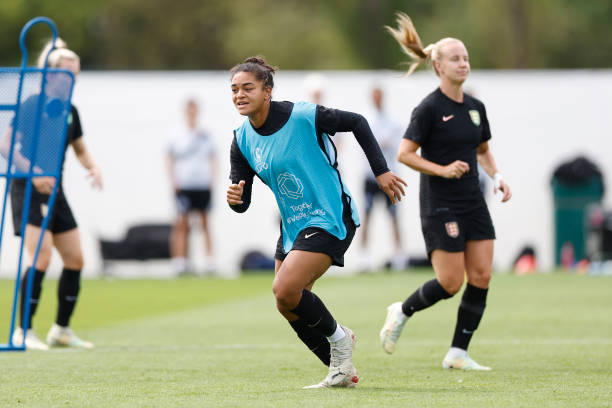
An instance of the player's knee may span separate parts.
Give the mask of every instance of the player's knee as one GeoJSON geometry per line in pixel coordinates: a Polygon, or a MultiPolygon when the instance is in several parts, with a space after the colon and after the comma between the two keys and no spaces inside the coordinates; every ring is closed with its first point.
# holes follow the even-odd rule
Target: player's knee
{"type": "Polygon", "coordinates": [[[36,261],[36,269],[44,271],[48,269],[50,263],[52,252],[51,250],[48,250],[44,248],[41,248],[36,261]]]}
{"type": "Polygon", "coordinates": [[[188,227],[188,220],[186,216],[179,216],[174,225],[174,229],[179,232],[183,232],[187,231],[188,227]]]}
{"type": "Polygon", "coordinates": [[[292,310],[296,307],[299,302],[299,297],[298,293],[287,286],[277,281],[273,282],[273,292],[276,299],[277,305],[278,310],[282,312],[292,310]]]}
{"type": "Polygon", "coordinates": [[[83,268],[84,264],[84,259],[82,253],[77,253],[79,254],[72,254],[64,259],[64,266],[69,269],[77,270],[81,270],[83,268]]]}
{"type": "Polygon", "coordinates": [[[463,273],[461,274],[457,274],[457,276],[450,277],[443,280],[439,280],[440,285],[446,290],[446,292],[453,296],[460,291],[463,285],[464,281],[464,277],[463,273]]]}
{"type": "Polygon", "coordinates": [[[491,272],[490,268],[480,268],[473,271],[469,274],[469,281],[472,285],[483,288],[487,288],[491,279],[491,272]]]}

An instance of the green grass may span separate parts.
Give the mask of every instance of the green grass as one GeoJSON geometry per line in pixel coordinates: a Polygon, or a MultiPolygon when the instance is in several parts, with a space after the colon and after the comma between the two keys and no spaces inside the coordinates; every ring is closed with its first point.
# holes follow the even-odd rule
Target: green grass
{"type": "MultiPolygon", "coordinates": [[[[340,322],[354,329],[359,342],[353,358],[362,378],[357,389],[301,390],[301,386],[321,381],[327,371],[299,341],[275,309],[270,275],[254,276],[231,281],[210,279],[103,281],[85,281],[72,327],[81,335],[97,344],[93,351],[55,350],[48,352],[0,353],[0,407],[449,407],[612,407],[612,279],[555,274],[521,277],[502,275],[494,277],[484,320],[469,349],[476,360],[495,369],[488,373],[450,372],[441,369],[441,360],[450,343],[459,296],[417,314],[408,322],[395,354],[390,357],[381,351],[377,337],[388,303],[403,299],[431,275],[421,272],[417,273],[366,275],[350,278],[323,278],[314,289],[340,322]]],[[[44,295],[34,324],[42,338],[53,319],[55,282],[45,282],[44,295]]],[[[12,291],[12,282],[0,281],[0,306],[4,306],[12,291]]],[[[8,316],[1,315],[0,328],[8,327],[8,316]]]]}

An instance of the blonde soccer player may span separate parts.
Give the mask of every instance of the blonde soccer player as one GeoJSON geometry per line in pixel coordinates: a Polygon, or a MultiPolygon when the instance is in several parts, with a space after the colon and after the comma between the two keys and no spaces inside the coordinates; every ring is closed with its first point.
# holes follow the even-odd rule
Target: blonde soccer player
{"type": "MultiPolygon", "coordinates": [[[[61,175],[59,180],[49,177],[34,177],[32,181],[33,187],[25,232],[21,230],[22,209],[25,196],[26,183],[24,179],[13,179],[10,190],[15,236],[23,236],[27,259],[27,271],[24,275],[21,287],[21,312],[20,325],[24,318],[26,284],[39,238],[42,232],[41,225],[46,212],[46,206],[55,182],[59,183],[56,198],[48,226],[44,233],[39,255],[35,266],[29,312],[29,327],[16,327],[12,340],[14,344],[21,344],[25,338],[26,349],[46,350],[51,346],[86,348],[93,348],[93,344],[78,337],[70,328],[70,320],[75,308],[80,290],[81,272],[83,265],[83,256],[77,223],[65,195],[61,175]],[[63,267],[58,285],[58,307],[55,322],[46,336],[47,344],[39,339],[31,325],[41,296],[43,279],[50,263],[53,247],[57,250],[63,262],[63,267]]],[[[86,169],[94,187],[102,189],[102,179],[100,170],[83,140],[83,133],[77,108],[73,104],[67,120],[66,144],[62,152],[62,168],[66,149],[71,146],[82,166],[86,169]]],[[[51,41],[46,45],[40,55],[38,62],[39,67],[43,67],[48,53],[48,67],[68,70],[76,76],[80,71],[80,59],[78,55],[67,48],[65,42],[58,38],[52,51],[51,41]]],[[[27,157],[33,139],[34,125],[32,121],[19,119],[16,135],[18,146],[15,151],[15,163],[29,168],[27,157]]],[[[35,96],[23,102],[20,112],[20,118],[33,117],[39,97],[35,96]]],[[[8,151],[12,131],[9,127],[0,143],[3,154],[8,151]]],[[[49,82],[46,88],[47,97],[53,97],[54,88],[58,88],[53,81],[61,80],[49,75],[49,82]]]]}
{"type": "Polygon", "coordinates": [[[464,370],[491,370],[475,362],[466,351],[484,313],[491,274],[495,233],[490,215],[478,182],[477,163],[481,164],[489,176],[495,180],[495,191],[501,190],[503,203],[511,199],[511,190],[499,172],[489,146],[491,135],[484,103],[463,92],[463,85],[470,73],[469,57],[465,45],[456,38],[445,38],[424,48],[411,20],[407,15],[400,13],[398,17],[398,29],[388,28],[405,52],[416,60],[411,67],[409,73],[421,62],[430,61],[440,81],[439,87],[431,93],[414,109],[409,126],[399,147],[398,160],[420,173],[420,201],[421,223],[427,251],[432,263],[436,277],[415,290],[404,302],[396,302],[389,306],[386,320],[380,334],[383,349],[388,353],[393,353],[400,334],[407,320],[415,313],[432,306],[440,300],[450,298],[460,291],[467,275],[467,284],[462,296],[451,346],[442,363],[442,367],[464,370]]]}

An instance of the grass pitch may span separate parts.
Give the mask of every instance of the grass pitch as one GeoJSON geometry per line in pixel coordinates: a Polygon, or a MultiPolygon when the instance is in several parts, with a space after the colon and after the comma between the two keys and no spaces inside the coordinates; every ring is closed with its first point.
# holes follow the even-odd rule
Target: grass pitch
{"type": "MultiPolygon", "coordinates": [[[[557,274],[522,277],[502,275],[494,276],[483,321],[471,344],[470,353],[480,363],[494,367],[491,373],[444,371],[440,364],[452,337],[459,295],[415,315],[407,324],[394,356],[384,354],[377,338],[389,302],[402,300],[433,274],[424,271],[395,274],[362,275],[350,278],[323,278],[314,289],[339,321],[355,330],[358,342],[353,360],[362,377],[356,389],[301,390],[302,386],[321,381],[327,370],[299,341],[289,326],[276,311],[271,290],[272,275],[251,276],[235,280],[200,279],[120,281],[83,281],[82,295],[71,325],[80,336],[97,344],[93,351],[55,349],[49,352],[0,353],[0,407],[413,407],[612,407],[612,279],[557,274]]],[[[45,281],[41,304],[33,325],[43,339],[54,318],[56,281],[45,281]]],[[[5,338],[8,326],[8,300],[12,295],[12,282],[0,280],[0,327],[5,338]]]]}

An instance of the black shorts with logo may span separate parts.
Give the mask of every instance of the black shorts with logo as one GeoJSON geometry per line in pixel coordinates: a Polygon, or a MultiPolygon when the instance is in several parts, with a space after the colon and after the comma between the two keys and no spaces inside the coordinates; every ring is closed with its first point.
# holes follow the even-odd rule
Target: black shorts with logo
{"type": "MultiPolygon", "coordinates": [[[[295,241],[291,250],[299,250],[327,254],[332,260],[332,264],[340,267],[344,267],[344,255],[351,243],[355,233],[356,228],[352,220],[350,219],[345,221],[347,232],[345,239],[341,240],[336,237],[325,230],[317,227],[308,227],[300,231],[295,241]]],[[[282,262],[288,254],[284,252],[282,231],[277,243],[275,257],[282,262]]]]}
{"type": "Polygon", "coordinates": [[[187,189],[183,190],[181,189],[176,194],[176,201],[177,211],[181,214],[185,214],[194,211],[206,211],[210,208],[211,198],[211,189],[187,189]]]}
{"type": "MultiPolygon", "coordinates": [[[[62,186],[59,186],[53,208],[47,228],[51,233],[56,234],[68,231],[78,227],[70,207],[64,194],[62,186]]],[[[14,180],[11,184],[11,192],[10,190],[14,234],[21,237],[21,225],[26,183],[22,180],[14,180]]],[[[28,224],[40,227],[44,217],[47,213],[47,205],[50,196],[45,194],[39,193],[32,185],[32,193],[29,210],[28,224]]]]}
{"type": "Polygon", "coordinates": [[[454,213],[452,209],[444,208],[435,209],[433,216],[421,216],[422,230],[429,258],[434,249],[439,249],[450,252],[463,252],[467,241],[495,239],[495,230],[486,204],[473,209],[468,212],[454,213]]]}

